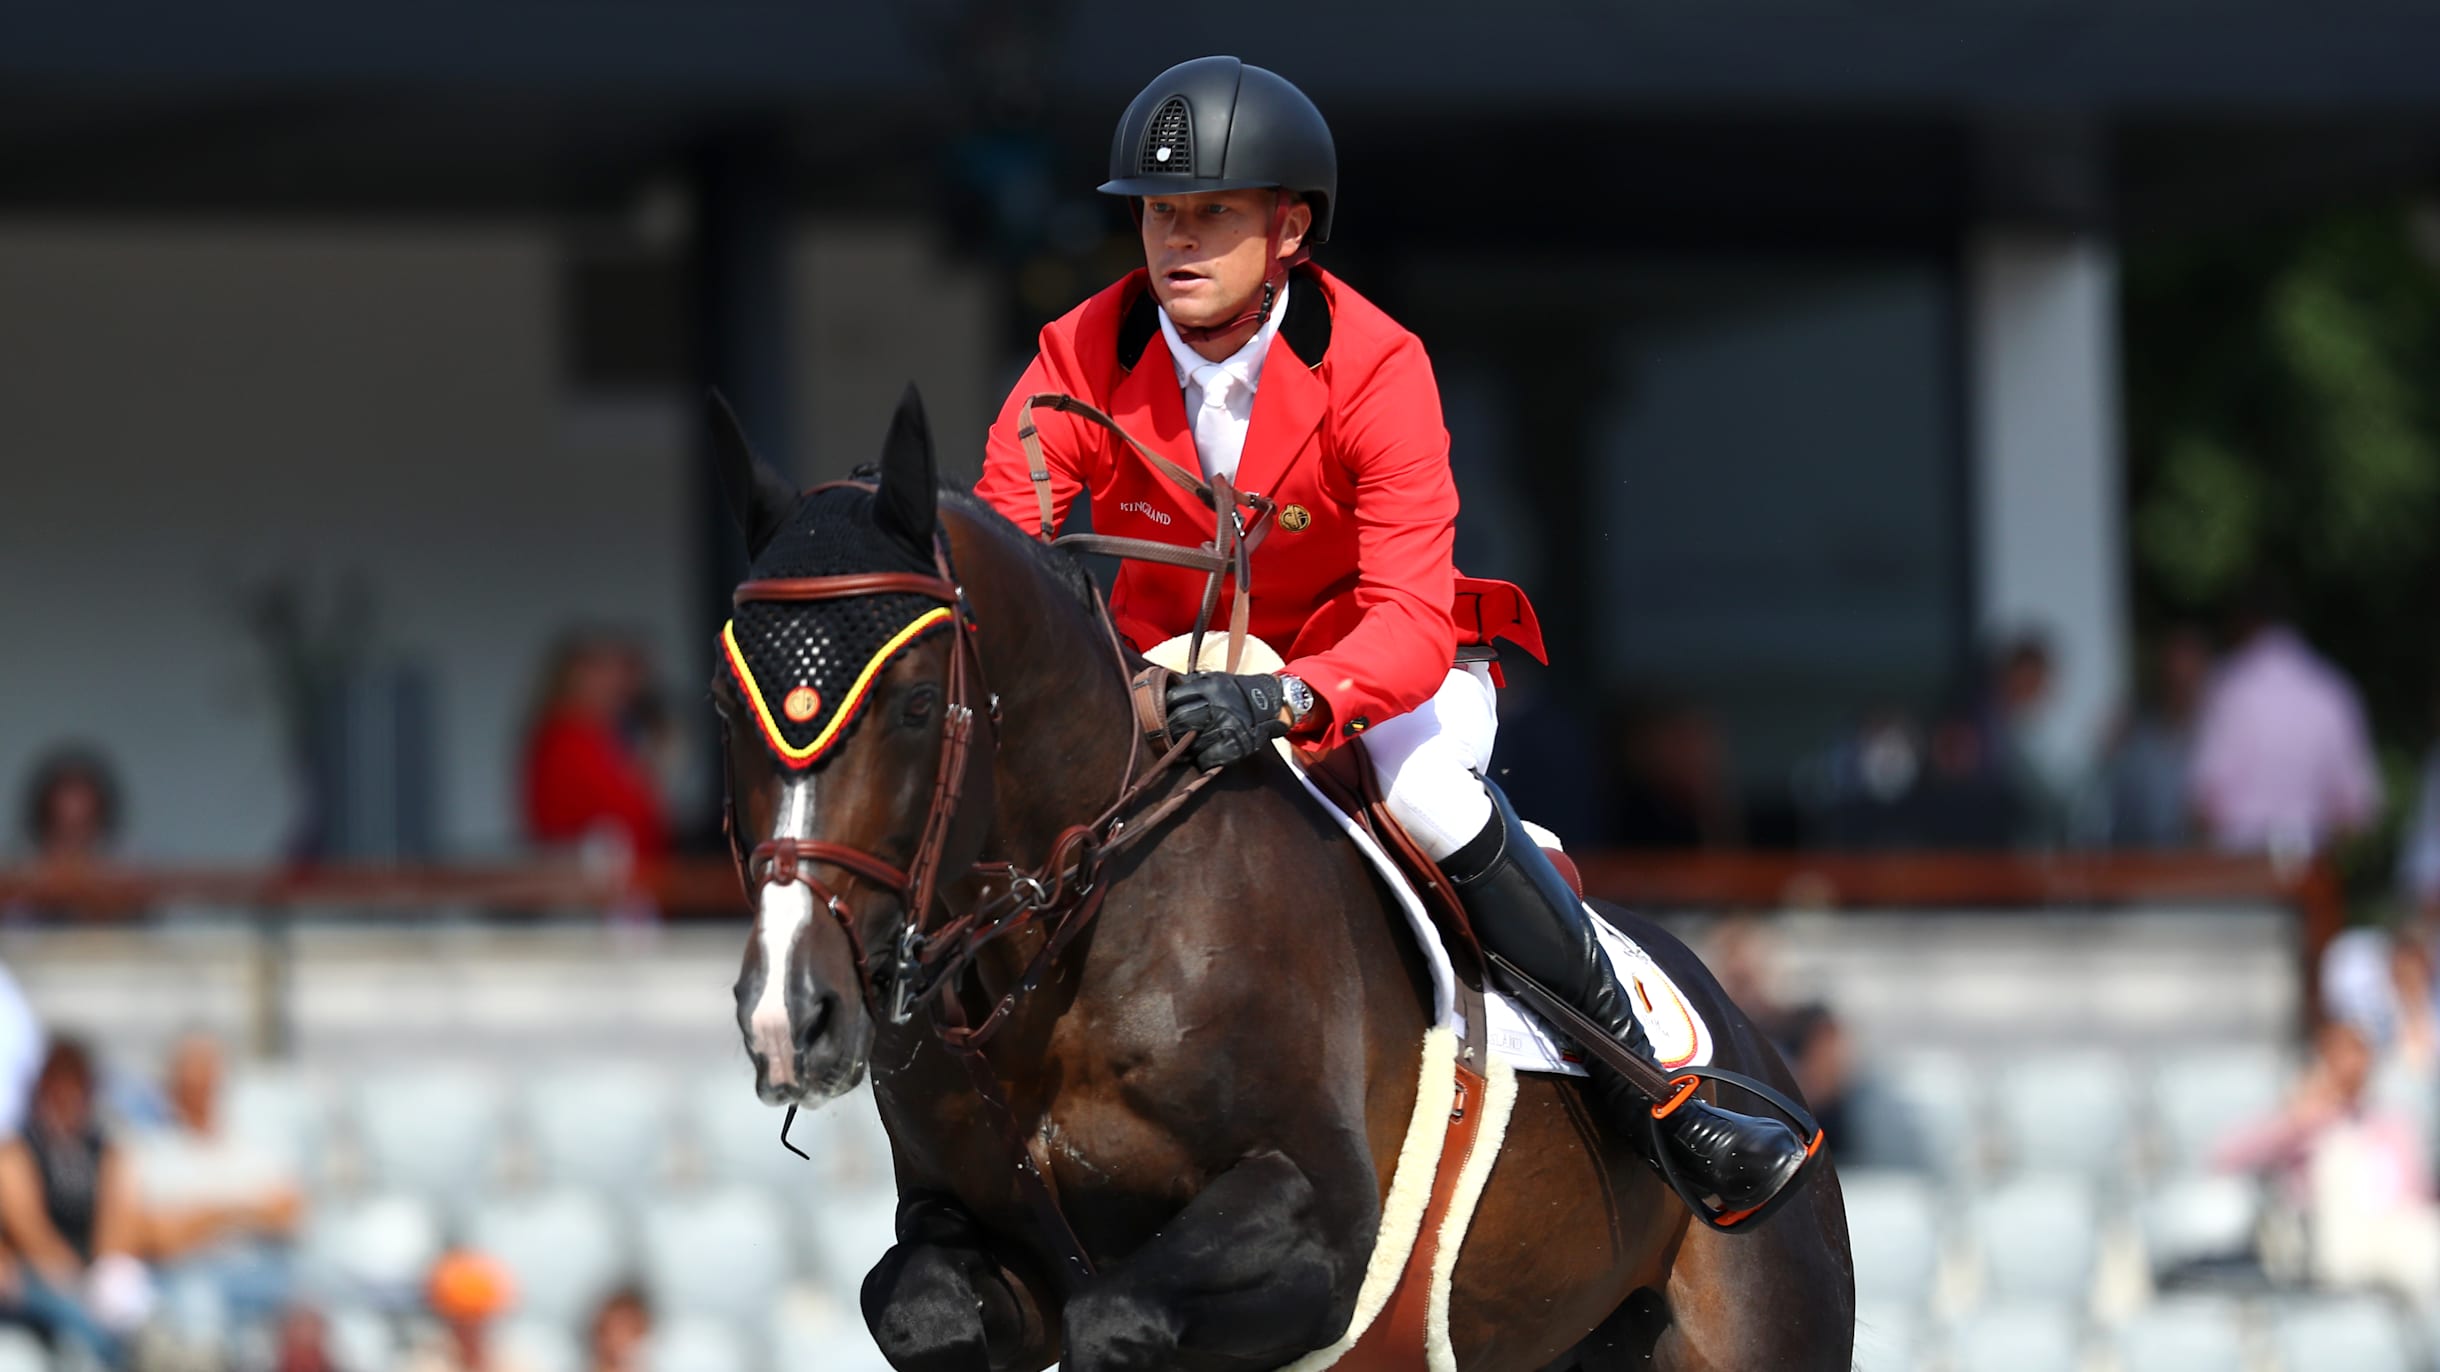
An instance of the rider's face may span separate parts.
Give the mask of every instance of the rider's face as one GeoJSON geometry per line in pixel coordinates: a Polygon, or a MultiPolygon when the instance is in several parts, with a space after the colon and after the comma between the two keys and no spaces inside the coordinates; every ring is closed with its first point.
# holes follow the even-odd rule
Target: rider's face
{"type": "MultiPolygon", "coordinates": [[[[1275,192],[1268,189],[1244,189],[1146,198],[1142,209],[1141,232],[1152,285],[1158,302],[1179,325],[1209,328],[1249,309],[1271,268],[1267,238],[1275,192]]],[[[1278,251],[1283,257],[1296,251],[1311,221],[1310,209],[1300,203],[1289,207],[1278,251]]]]}

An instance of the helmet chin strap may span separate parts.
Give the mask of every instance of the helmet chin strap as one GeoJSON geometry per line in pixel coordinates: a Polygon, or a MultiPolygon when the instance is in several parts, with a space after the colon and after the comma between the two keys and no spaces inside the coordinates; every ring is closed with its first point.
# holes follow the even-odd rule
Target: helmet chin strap
{"type": "Polygon", "coordinates": [[[1273,263],[1256,303],[1240,314],[1220,324],[1205,326],[1190,326],[1171,318],[1179,337],[1191,345],[1224,337],[1250,323],[1258,325],[1267,319],[1292,268],[1310,259],[1310,249],[1301,243],[1297,250],[1283,259],[1279,252],[1288,210],[1292,202],[1287,194],[1275,190],[1273,208],[1266,236],[1265,258],[1273,263]]]}

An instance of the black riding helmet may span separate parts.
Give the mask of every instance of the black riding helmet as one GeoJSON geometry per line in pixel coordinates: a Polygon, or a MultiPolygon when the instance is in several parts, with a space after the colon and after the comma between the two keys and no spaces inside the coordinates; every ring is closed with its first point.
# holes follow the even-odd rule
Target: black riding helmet
{"type": "Polygon", "coordinates": [[[1183,62],[1158,75],[1132,102],[1120,120],[1112,144],[1109,179],[1098,188],[1103,193],[1134,198],[1273,186],[1303,196],[1313,215],[1306,241],[1315,245],[1328,240],[1336,198],[1337,165],[1333,138],[1319,110],[1296,86],[1273,72],[1224,55],[1183,62]]]}

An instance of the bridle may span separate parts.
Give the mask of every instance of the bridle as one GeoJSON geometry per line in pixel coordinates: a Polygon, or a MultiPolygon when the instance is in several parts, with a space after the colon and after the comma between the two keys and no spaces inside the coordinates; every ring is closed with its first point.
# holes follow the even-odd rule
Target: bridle
{"type": "MultiPolygon", "coordinates": [[[[913,855],[903,869],[867,849],[827,840],[777,837],[760,841],[746,854],[742,875],[748,890],[802,882],[848,936],[868,1011],[899,1025],[958,979],[986,945],[1034,925],[1048,923],[1053,936],[1036,955],[1035,963],[976,1026],[945,1025],[942,1036],[954,1046],[979,1046],[1003,1024],[1014,1005],[1099,910],[1101,863],[1155,829],[1208,779],[1201,775],[1139,816],[1130,813],[1147,792],[1188,757],[1192,736],[1174,742],[1147,766],[1144,730],[1129,730],[1129,751],[1117,797],[1093,819],[1061,829],[1044,861],[1031,869],[1010,862],[977,862],[963,873],[984,883],[979,901],[963,915],[949,915],[939,897],[947,850],[965,799],[975,752],[977,714],[989,722],[996,754],[1000,698],[989,690],[976,640],[978,629],[949,565],[945,539],[935,534],[935,573],[869,573],[746,581],[733,593],[733,603],[812,603],[871,595],[917,595],[952,606],[954,636],[937,765],[925,820],[913,855]],[[845,897],[808,868],[817,862],[840,868],[899,898],[906,915],[888,960],[875,963],[845,897]]],[[[1125,675],[1125,645],[1098,590],[1094,606],[1115,666],[1125,675]]],[[[955,1016],[956,997],[949,996],[940,1007],[955,1016]]]]}
{"type": "MultiPolygon", "coordinates": [[[[1147,763],[1147,737],[1162,737],[1159,703],[1166,674],[1152,668],[1132,679],[1135,721],[1117,797],[1091,819],[1060,830],[1039,865],[975,861],[958,875],[980,881],[976,903],[962,915],[948,911],[939,893],[973,765],[997,757],[1001,698],[989,688],[978,640],[979,628],[955,573],[945,533],[934,529],[931,572],[877,572],[748,580],[734,590],[732,604],[826,602],[875,595],[912,595],[950,606],[953,636],[938,758],[924,823],[913,854],[903,868],[868,850],[827,840],[773,836],[743,854],[740,874],[750,901],[762,886],[801,883],[847,935],[865,1008],[876,1018],[901,1026],[930,1005],[937,1038],[965,1063],[992,1120],[1015,1157],[1020,1183],[1077,1276],[1094,1270],[1032,1158],[983,1050],[1097,915],[1108,892],[1102,871],[1109,858],[1155,832],[1219,773],[1198,772],[1138,813],[1138,806],[1188,760],[1195,735],[1175,739],[1147,763]],[[1022,971],[979,1020],[970,1019],[959,987],[985,947],[1035,927],[1046,935],[1022,971]],[[886,959],[876,962],[843,895],[811,868],[833,866],[899,898],[905,916],[886,959]],[[978,715],[991,726],[991,747],[980,755],[975,747],[978,715]]],[[[1038,394],[1025,401],[1019,430],[1043,509],[1042,533],[1053,545],[1197,568],[1209,577],[1190,652],[1197,661],[1225,577],[1235,581],[1226,663],[1232,671],[1241,657],[1249,613],[1251,552],[1267,530],[1272,501],[1235,491],[1224,476],[1207,484],[1141,445],[1100,410],[1064,394],[1038,394]],[[1051,540],[1049,477],[1031,415],[1039,403],[1104,425],[1222,516],[1213,543],[1192,549],[1140,540],[1081,534],[1051,540]],[[1239,508],[1253,509],[1252,533],[1239,508]]],[[[1129,677],[1125,642],[1098,587],[1092,592],[1096,617],[1122,680],[1129,677]]],[[[818,486],[809,495],[840,486],[872,491],[875,483],[858,480],[818,486]]]]}

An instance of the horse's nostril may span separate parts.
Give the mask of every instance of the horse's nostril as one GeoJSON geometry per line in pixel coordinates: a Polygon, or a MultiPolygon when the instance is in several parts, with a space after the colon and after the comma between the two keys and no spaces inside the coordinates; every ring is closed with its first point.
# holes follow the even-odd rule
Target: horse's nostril
{"type": "Polygon", "coordinates": [[[809,1052],[820,1039],[831,1013],[833,998],[827,995],[818,995],[812,998],[804,1013],[798,1017],[797,1047],[799,1052],[809,1052]]]}

